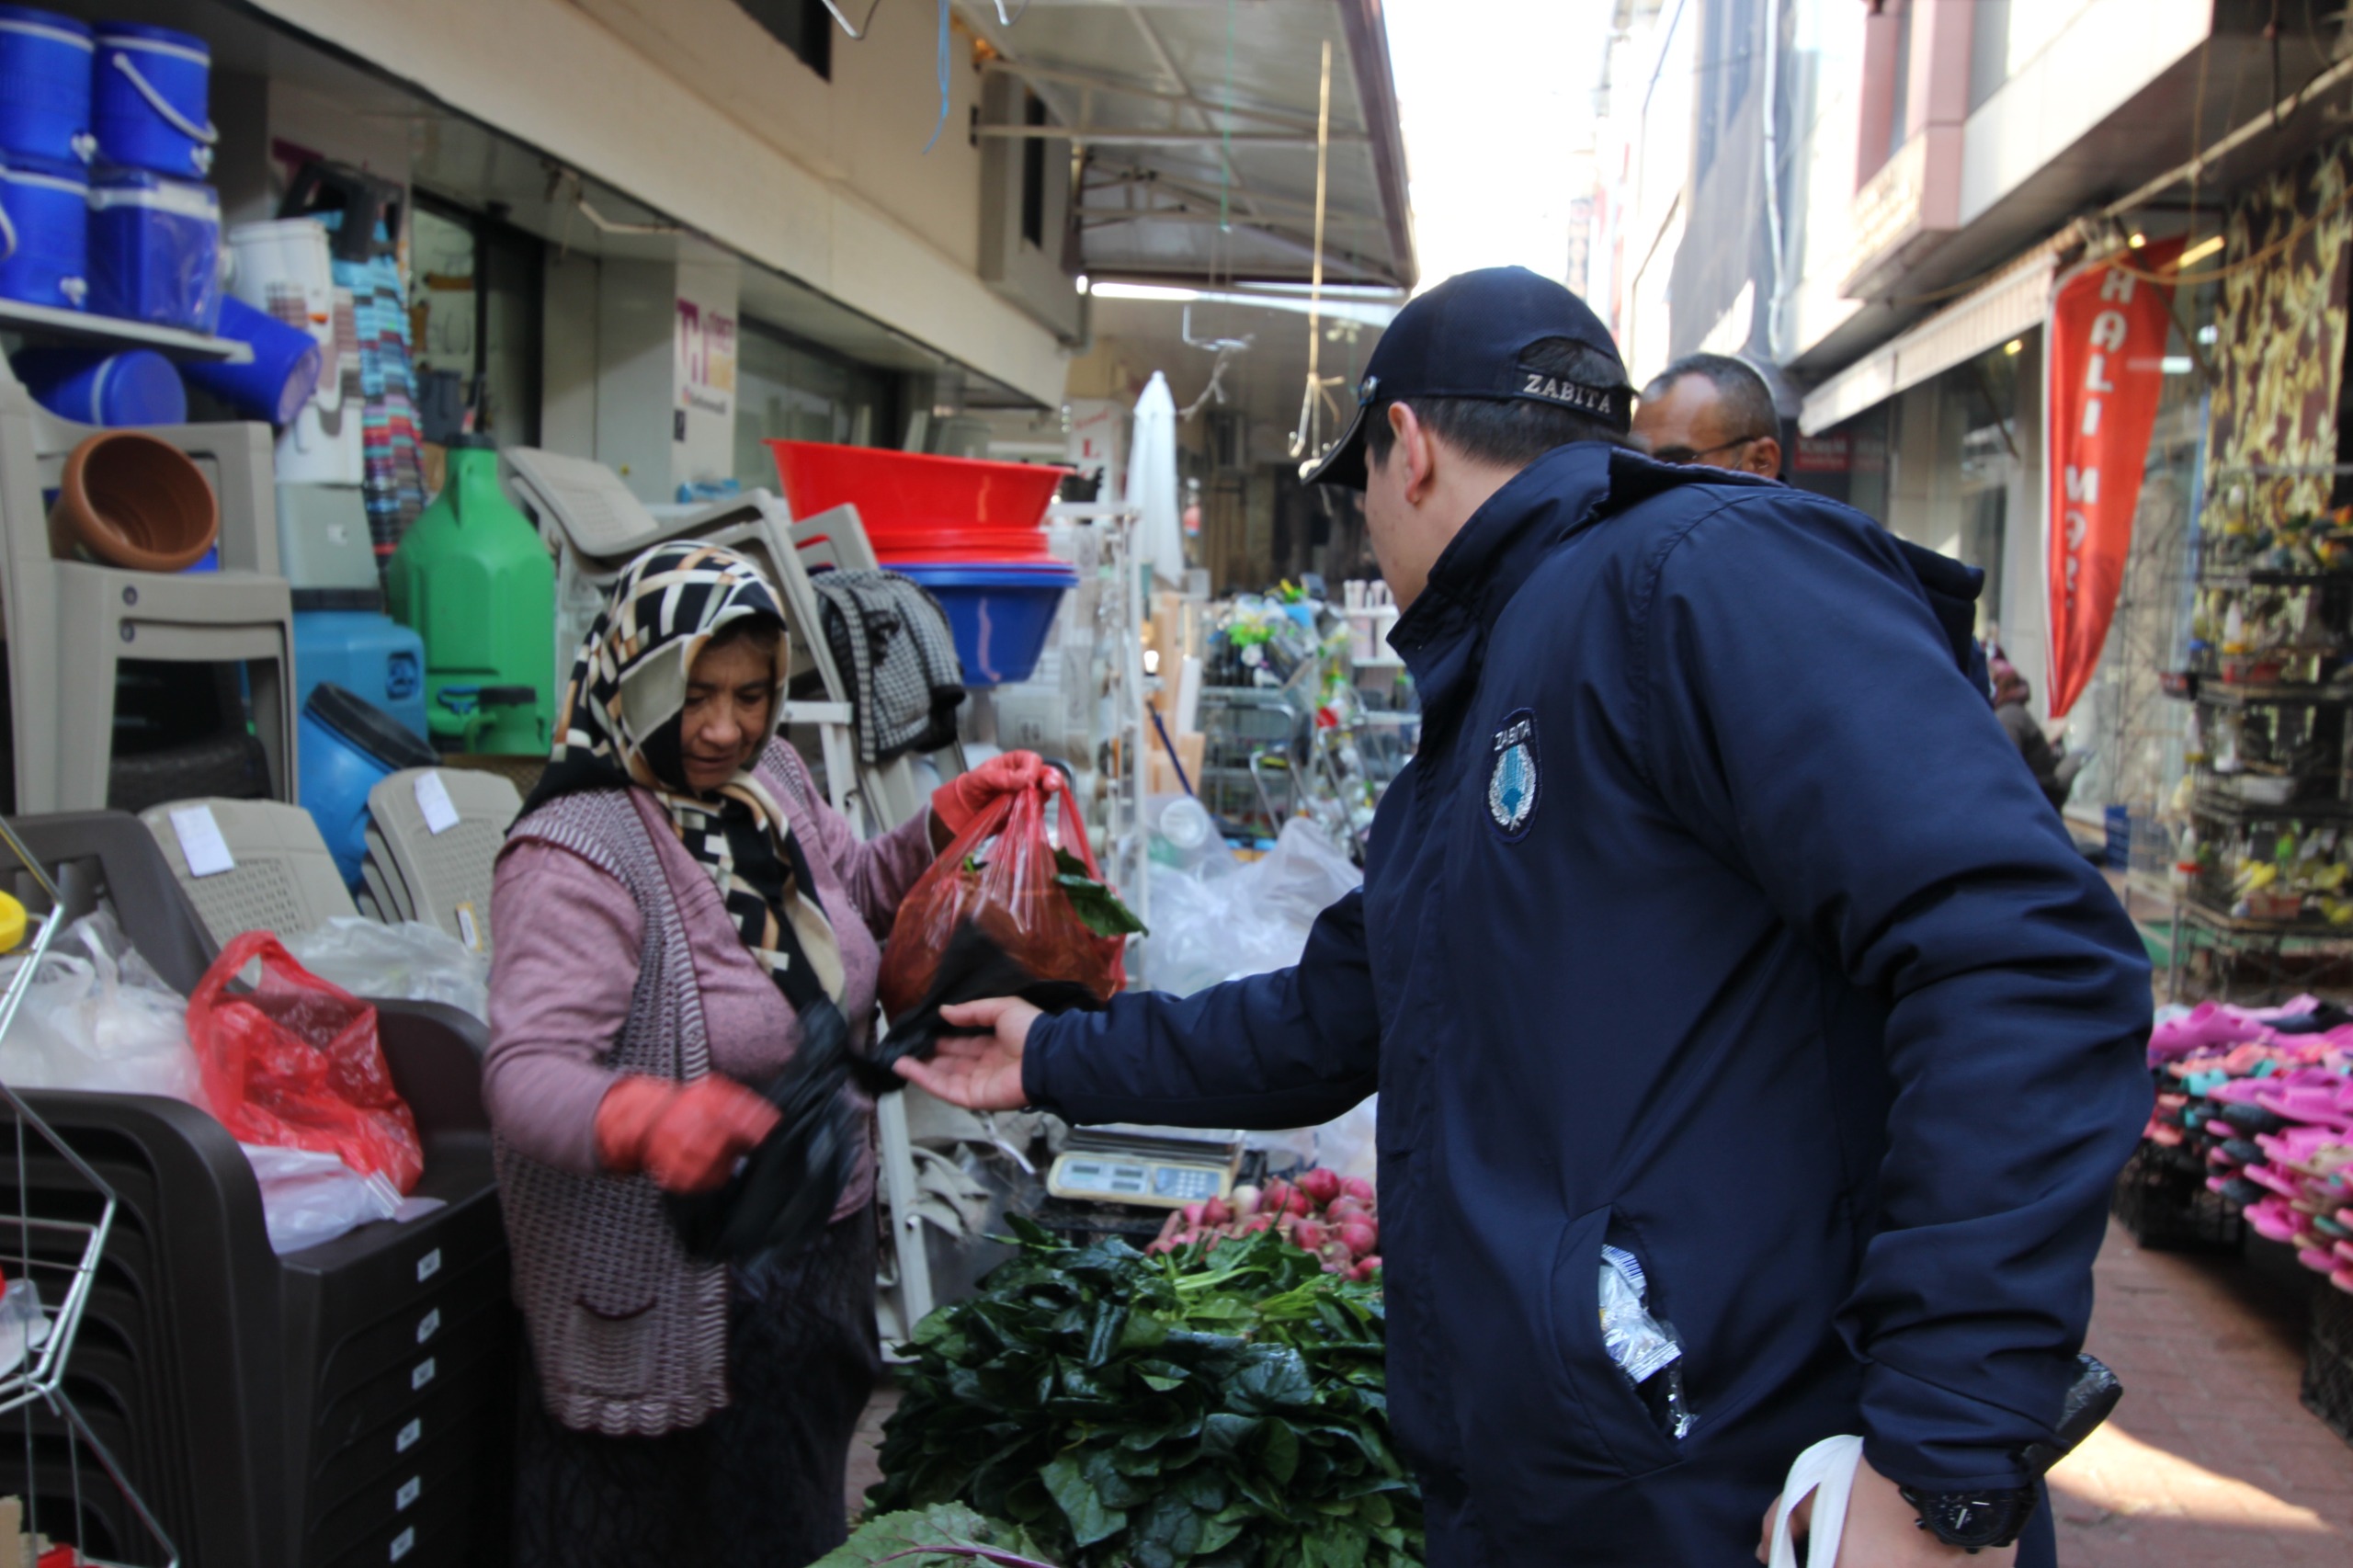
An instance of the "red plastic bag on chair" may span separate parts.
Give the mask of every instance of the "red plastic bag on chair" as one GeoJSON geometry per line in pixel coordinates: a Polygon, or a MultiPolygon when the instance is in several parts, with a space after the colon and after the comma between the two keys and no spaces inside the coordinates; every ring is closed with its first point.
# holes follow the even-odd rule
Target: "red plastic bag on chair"
{"type": "Polygon", "coordinates": [[[212,1109],[240,1142],[332,1153],[362,1175],[382,1174],[406,1194],[423,1174],[423,1150],[412,1111],[396,1091],[380,1043],[375,1008],[304,970],[269,932],[256,930],[233,938],[203,976],[188,1004],[188,1028],[212,1109]],[[230,989],[257,958],[260,981],[249,990],[230,989]]]}
{"type": "MultiPolygon", "coordinates": [[[[1040,978],[1081,983],[1106,1001],[1124,986],[1124,938],[1098,936],[1084,923],[1057,880],[1059,869],[1045,831],[1043,788],[1002,795],[983,810],[918,881],[900,906],[879,975],[878,993],[885,1012],[894,1017],[918,1005],[931,985],[941,955],[957,927],[969,918],[1040,978]]],[[[1065,801],[1061,820],[1066,842],[1091,877],[1101,878],[1077,811],[1065,801]]]]}

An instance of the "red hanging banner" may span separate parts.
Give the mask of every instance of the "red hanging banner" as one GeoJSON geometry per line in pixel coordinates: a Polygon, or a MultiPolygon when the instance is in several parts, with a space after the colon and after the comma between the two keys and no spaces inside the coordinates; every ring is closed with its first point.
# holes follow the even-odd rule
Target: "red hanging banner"
{"type": "Polygon", "coordinates": [[[2134,274],[2171,272],[2182,245],[2177,239],[2079,267],[2057,285],[2045,337],[2048,494],[2046,517],[2051,713],[2065,715],[2091,678],[2114,615],[2131,545],[2131,530],[2163,382],[2163,360],[2171,325],[2170,288],[2134,274]]]}

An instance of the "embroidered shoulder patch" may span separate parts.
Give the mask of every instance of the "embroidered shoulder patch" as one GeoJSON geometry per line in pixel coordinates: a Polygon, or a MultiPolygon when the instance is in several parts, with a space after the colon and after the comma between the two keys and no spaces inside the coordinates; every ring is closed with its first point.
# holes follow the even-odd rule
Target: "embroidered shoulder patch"
{"type": "Polygon", "coordinates": [[[1525,834],[1539,801],[1540,777],[1535,716],[1530,709],[1514,711],[1495,733],[1486,798],[1490,818],[1506,838],[1516,840],[1525,834]]]}

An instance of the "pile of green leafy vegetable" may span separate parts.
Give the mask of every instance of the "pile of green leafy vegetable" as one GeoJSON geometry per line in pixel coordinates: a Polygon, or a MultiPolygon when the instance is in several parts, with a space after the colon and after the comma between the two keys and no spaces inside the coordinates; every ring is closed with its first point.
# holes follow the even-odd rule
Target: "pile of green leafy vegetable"
{"type": "Polygon", "coordinates": [[[981,1294],[938,1310],[917,1325],[904,1400],[887,1425],[880,1459],[884,1479],[868,1499],[876,1513],[955,1501],[1016,1525],[1069,1568],[1411,1568],[1422,1556],[1422,1510],[1418,1489],[1392,1449],[1386,1419],[1383,1310],[1378,1284],[1324,1273],[1318,1259],[1269,1232],[1150,1258],[1120,1241],[1074,1247],[1017,1217],[1020,1254],[990,1275],[981,1294]]]}

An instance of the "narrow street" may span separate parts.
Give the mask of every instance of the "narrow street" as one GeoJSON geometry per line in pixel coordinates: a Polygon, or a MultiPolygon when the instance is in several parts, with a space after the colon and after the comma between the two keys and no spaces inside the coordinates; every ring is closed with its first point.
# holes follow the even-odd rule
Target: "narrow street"
{"type": "Polygon", "coordinates": [[[2315,1279],[2272,1248],[2253,1243],[2245,1259],[2143,1252],[2113,1222],[2096,1272],[2097,1297],[2087,1347],[2115,1369],[2128,1391],[2117,1416],[2052,1475],[2062,1568],[2222,1568],[2226,1565],[2353,1564],[2353,1449],[2301,1405],[2298,1392],[2304,1364],[2304,1306],[2315,1279]]]}

